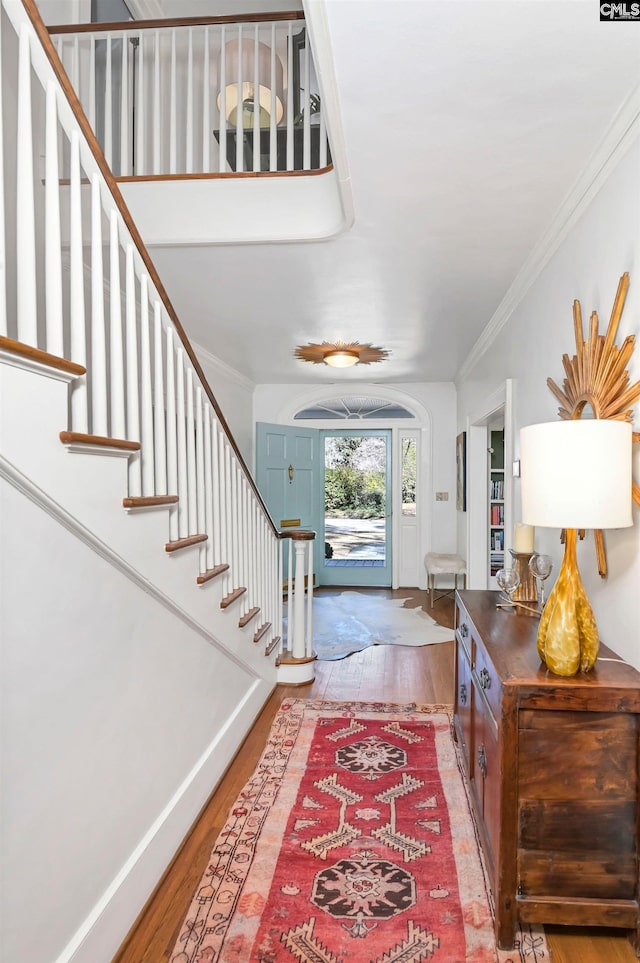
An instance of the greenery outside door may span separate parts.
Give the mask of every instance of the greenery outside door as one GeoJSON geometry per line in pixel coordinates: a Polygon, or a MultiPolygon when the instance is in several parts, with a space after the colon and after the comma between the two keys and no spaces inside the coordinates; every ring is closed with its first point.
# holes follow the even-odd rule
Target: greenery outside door
{"type": "Polygon", "coordinates": [[[390,586],[392,578],[391,543],[391,430],[323,430],[321,434],[324,457],[324,554],[320,582],[327,585],[390,586]]]}

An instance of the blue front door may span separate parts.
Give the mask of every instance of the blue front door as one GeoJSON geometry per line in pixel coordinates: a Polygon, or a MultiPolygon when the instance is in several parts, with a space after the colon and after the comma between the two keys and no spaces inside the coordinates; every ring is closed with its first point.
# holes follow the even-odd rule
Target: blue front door
{"type": "Polygon", "coordinates": [[[320,435],[319,430],[263,423],[256,423],[256,483],[276,526],[283,531],[295,528],[315,531],[314,571],[318,582],[319,565],[322,559],[323,493],[322,472],[323,468],[320,447],[320,435]]]}

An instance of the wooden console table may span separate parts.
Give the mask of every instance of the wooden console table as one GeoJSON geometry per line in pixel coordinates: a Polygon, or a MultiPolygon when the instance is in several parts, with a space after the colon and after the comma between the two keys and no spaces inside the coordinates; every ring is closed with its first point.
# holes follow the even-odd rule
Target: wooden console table
{"type": "Polygon", "coordinates": [[[497,944],[504,949],[512,948],[516,921],[626,928],[637,949],[639,928],[638,829],[640,818],[638,759],[640,728],[640,674],[603,645],[594,671],[567,679],[552,675],[540,661],[536,649],[537,618],[509,609],[496,609],[496,591],[460,591],[456,593],[456,676],[454,726],[462,752],[495,901],[497,944]]]}

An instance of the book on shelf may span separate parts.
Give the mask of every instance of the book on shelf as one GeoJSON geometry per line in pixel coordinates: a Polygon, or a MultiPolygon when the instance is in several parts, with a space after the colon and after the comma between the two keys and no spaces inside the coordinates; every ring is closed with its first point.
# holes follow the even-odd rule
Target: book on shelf
{"type": "Polygon", "coordinates": [[[504,525],[504,505],[500,504],[501,505],[495,504],[491,506],[490,513],[490,524],[493,526],[504,525]]]}
{"type": "Polygon", "coordinates": [[[490,485],[490,496],[491,500],[503,500],[504,496],[504,482],[502,479],[498,480],[492,479],[490,485]]]}

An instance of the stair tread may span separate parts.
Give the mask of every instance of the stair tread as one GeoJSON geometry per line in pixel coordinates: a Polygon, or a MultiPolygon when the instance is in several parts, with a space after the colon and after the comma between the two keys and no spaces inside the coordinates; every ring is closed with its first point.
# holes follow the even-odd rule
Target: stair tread
{"type": "Polygon", "coordinates": [[[196,535],[188,536],[165,544],[165,551],[169,553],[177,551],[198,544],[207,540],[208,538],[207,534],[198,534],[196,535]]]}
{"type": "Polygon", "coordinates": [[[86,367],[61,357],[16,340],[0,335],[0,349],[43,365],[79,377],[86,373],[86,367]]]}
{"type": "Polygon", "coordinates": [[[141,508],[162,506],[176,504],[180,498],[176,495],[166,495],[162,496],[140,496],[126,497],[122,499],[123,508],[141,508]]]}
{"type": "Polygon", "coordinates": [[[220,608],[224,609],[226,608],[239,598],[247,591],[246,587],[238,587],[222,599],[220,603],[220,608]]]}
{"type": "Polygon", "coordinates": [[[223,563],[207,570],[196,578],[197,584],[204,584],[230,569],[228,563],[223,563]]]}
{"type": "Polygon", "coordinates": [[[64,445],[81,444],[109,448],[117,448],[122,450],[135,451],[140,450],[141,446],[140,442],[83,433],[70,431],[61,431],[59,435],[60,440],[64,445]]]}
{"type": "Polygon", "coordinates": [[[254,606],[247,611],[239,620],[238,624],[240,628],[244,627],[260,612],[260,608],[258,606],[254,606]]]}

